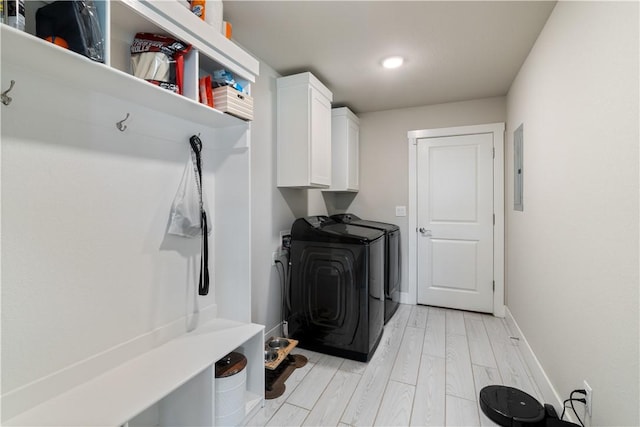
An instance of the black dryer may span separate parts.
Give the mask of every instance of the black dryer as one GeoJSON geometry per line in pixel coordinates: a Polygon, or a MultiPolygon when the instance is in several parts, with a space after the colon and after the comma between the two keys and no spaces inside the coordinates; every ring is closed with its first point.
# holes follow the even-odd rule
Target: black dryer
{"type": "Polygon", "coordinates": [[[395,224],[360,219],[357,215],[350,213],[332,215],[330,218],[338,222],[379,230],[383,231],[385,236],[385,252],[384,261],[385,271],[384,282],[385,304],[385,318],[384,323],[386,324],[396,311],[398,307],[400,298],[401,270],[400,231],[399,227],[395,224]]]}

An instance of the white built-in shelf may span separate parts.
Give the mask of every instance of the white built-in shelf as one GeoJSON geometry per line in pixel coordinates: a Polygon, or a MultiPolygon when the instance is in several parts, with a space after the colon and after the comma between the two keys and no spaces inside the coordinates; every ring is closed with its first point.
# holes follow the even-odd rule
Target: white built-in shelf
{"type": "MultiPolygon", "coordinates": [[[[192,121],[216,128],[238,126],[247,123],[239,119],[211,108],[196,101],[161,88],[124,72],[93,61],[87,58],[0,23],[2,42],[2,62],[13,64],[20,68],[34,72],[40,71],[49,78],[74,87],[108,94],[116,98],[168,114],[187,118],[192,121]]],[[[20,84],[20,76],[4,76],[16,81],[12,96],[19,96],[20,84]]]]}
{"type": "MultiPolygon", "coordinates": [[[[264,326],[255,324],[249,324],[227,320],[217,319],[190,332],[118,366],[99,376],[33,408],[2,424],[8,426],[122,426],[142,411],[160,400],[210,366],[227,354],[252,339],[262,342],[264,326]]],[[[248,395],[247,406],[256,405],[262,401],[262,397],[255,392],[248,395]]]]}
{"type": "MultiPolygon", "coordinates": [[[[234,73],[235,79],[245,87],[249,88],[259,72],[259,61],[176,1],[111,0],[97,2],[104,39],[105,63],[98,63],[80,55],[42,40],[33,35],[2,24],[2,63],[8,63],[35,73],[39,72],[65,85],[107,94],[113,97],[214,128],[221,128],[246,125],[245,121],[221,112],[198,102],[198,79],[219,69],[226,69],[234,73]],[[130,74],[130,46],[136,32],[150,32],[175,37],[193,46],[185,58],[184,82],[183,95],[179,95],[151,84],[130,74]]],[[[37,9],[46,3],[39,1],[27,2],[27,8],[37,9]]],[[[15,91],[19,91],[19,76],[5,76],[17,82],[15,91]]],[[[27,12],[35,17],[35,9],[27,12]]]]}
{"type": "MultiPolygon", "coordinates": [[[[225,37],[222,33],[197,17],[177,1],[159,1],[113,0],[111,4],[111,21],[115,24],[120,25],[134,18],[132,11],[137,12],[145,22],[154,21],[161,30],[167,32],[180,39],[189,43],[205,57],[220,64],[244,81],[253,83],[259,72],[259,61],[233,42],[225,37]]],[[[141,31],[139,25],[127,25],[132,31],[141,31]]]]}

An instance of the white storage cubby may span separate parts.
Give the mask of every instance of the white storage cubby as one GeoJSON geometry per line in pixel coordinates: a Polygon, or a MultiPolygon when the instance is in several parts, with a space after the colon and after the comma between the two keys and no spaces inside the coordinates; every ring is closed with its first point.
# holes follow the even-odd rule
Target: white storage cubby
{"type": "MultiPolygon", "coordinates": [[[[104,65],[131,75],[130,46],[137,32],[146,32],[173,37],[192,45],[191,51],[185,56],[184,85],[182,96],[197,103],[199,102],[198,81],[200,77],[213,74],[214,70],[225,69],[232,72],[236,81],[250,93],[250,86],[259,71],[259,62],[253,57],[222,35],[220,31],[210,26],[177,1],[97,0],[96,5],[105,43],[104,50],[105,60],[104,65]]],[[[27,1],[26,6],[26,33],[35,34],[35,16],[37,9],[51,2],[35,1],[27,1]]],[[[90,84],[97,82],[88,75],[83,78],[90,84]]],[[[113,88],[125,92],[128,88],[113,88]]]]}
{"type": "Polygon", "coordinates": [[[314,188],[328,188],[331,184],[331,108],[332,92],[311,73],[307,72],[277,79],[277,187],[314,188]]]}
{"type": "Polygon", "coordinates": [[[172,425],[214,425],[214,363],[234,349],[248,357],[246,411],[248,416],[264,403],[264,326],[251,323],[250,226],[250,124],[199,103],[194,89],[199,75],[222,67],[234,73],[239,83],[250,87],[258,72],[258,62],[176,1],[96,1],[105,38],[105,64],[98,63],[33,36],[35,10],[46,2],[28,1],[26,33],[1,24],[2,91],[15,81],[9,105],[1,105],[3,285],[3,363],[2,426],[107,426],[172,425]],[[209,196],[213,231],[210,243],[211,295],[199,298],[185,290],[187,281],[197,282],[196,252],[192,243],[163,238],[168,212],[189,149],[188,136],[200,133],[204,144],[203,181],[209,196]],[[170,35],[194,46],[187,60],[184,97],[155,86],[129,74],[129,47],[135,33],[144,31],[170,35]],[[40,255],[36,267],[19,262],[22,252],[40,255]],[[30,237],[29,227],[47,231],[38,238],[30,237]],[[123,132],[114,125],[130,114],[123,132]],[[187,296],[191,296],[195,309],[187,313],[187,296]]]}
{"type": "Polygon", "coordinates": [[[346,107],[332,109],[331,139],[332,149],[332,174],[331,187],[322,191],[347,192],[357,192],[359,188],[359,119],[351,110],[346,107]]]}
{"type": "Polygon", "coordinates": [[[120,426],[213,426],[215,417],[214,393],[215,389],[214,366],[215,362],[234,349],[246,355],[247,359],[256,362],[247,364],[247,414],[262,403],[264,394],[263,329],[260,325],[243,324],[239,322],[216,320],[202,326],[198,330],[151,350],[41,404],[2,424],[8,426],[120,426]]]}

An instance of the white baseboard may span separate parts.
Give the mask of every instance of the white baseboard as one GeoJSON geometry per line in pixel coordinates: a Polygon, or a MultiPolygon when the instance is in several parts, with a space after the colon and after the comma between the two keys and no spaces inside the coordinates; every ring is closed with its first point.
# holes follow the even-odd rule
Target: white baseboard
{"type": "Polygon", "coordinates": [[[499,305],[494,306],[493,314],[495,317],[504,318],[505,316],[506,305],[501,304],[499,305]]]}
{"type": "MultiPolygon", "coordinates": [[[[505,319],[507,327],[511,336],[519,338],[519,346],[520,354],[524,357],[524,362],[537,385],[544,401],[543,403],[548,403],[554,406],[559,416],[562,412],[563,406],[563,400],[557,392],[534,353],[526,338],[519,327],[508,307],[505,307],[505,319]]],[[[565,417],[569,417],[572,422],[577,422],[572,419],[571,414],[565,414],[565,417]]]]}
{"type": "Polygon", "coordinates": [[[400,303],[405,304],[416,305],[417,303],[414,296],[413,298],[409,292],[400,292],[400,303]]]}

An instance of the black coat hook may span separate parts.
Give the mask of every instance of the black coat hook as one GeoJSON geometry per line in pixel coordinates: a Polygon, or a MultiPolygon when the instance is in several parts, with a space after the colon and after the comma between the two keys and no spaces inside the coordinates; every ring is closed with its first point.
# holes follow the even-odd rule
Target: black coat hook
{"type": "Polygon", "coordinates": [[[128,112],[123,120],[119,121],[116,123],[116,127],[121,131],[125,131],[127,127],[124,123],[129,117],[130,115],[128,112]]]}
{"type": "Polygon", "coordinates": [[[16,81],[12,80],[10,82],[10,86],[7,90],[3,91],[0,95],[0,99],[3,104],[8,106],[12,101],[12,98],[7,94],[13,89],[15,82],[16,81]]]}

